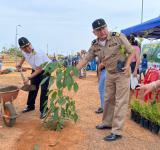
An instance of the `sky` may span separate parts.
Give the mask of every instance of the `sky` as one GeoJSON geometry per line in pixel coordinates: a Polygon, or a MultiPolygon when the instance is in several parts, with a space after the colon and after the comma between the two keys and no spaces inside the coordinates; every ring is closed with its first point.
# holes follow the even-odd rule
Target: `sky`
{"type": "MultiPolygon", "coordinates": [[[[16,45],[16,27],[17,27],[17,40],[21,37],[25,37],[34,45],[40,48],[47,53],[47,43],[48,45],[48,53],[53,55],[53,53],[67,55],[71,54],[75,54],[83,49],[88,50],[90,46],[92,41],[96,38],[92,32],[92,22],[97,19],[102,18],[106,21],[109,31],[121,32],[121,30],[141,23],[142,0],[76,0],[24,0],[26,1],[18,0],[0,0],[0,52],[3,46],[10,47],[10,45],[16,45]],[[17,26],[17,25],[21,25],[22,27],[17,26]]],[[[143,22],[144,22],[157,17],[160,15],[160,0],[143,0],[143,18],[143,22]]],[[[17,46],[19,46],[18,43],[17,41],[17,46]]]]}

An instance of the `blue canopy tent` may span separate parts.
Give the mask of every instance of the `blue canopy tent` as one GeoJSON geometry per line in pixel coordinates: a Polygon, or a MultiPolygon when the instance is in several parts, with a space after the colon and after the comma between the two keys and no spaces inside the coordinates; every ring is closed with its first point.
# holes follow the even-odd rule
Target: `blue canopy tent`
{"type": "Polygon", "coordinates": [[[123,30],[121,30],[121,34],[122,33],[126,35],[131,34],[135,36],[136,37],[141,36],[139,37],[143,37],[143,36],[145,33],[145,31],[153,30],[153,32],[148,34],[149,35],[145,36],[145,38],[149,38],[160,39],[160,17],[159,17],[152,19],[148,21],[142,23],[128,28],[123,30]]]}

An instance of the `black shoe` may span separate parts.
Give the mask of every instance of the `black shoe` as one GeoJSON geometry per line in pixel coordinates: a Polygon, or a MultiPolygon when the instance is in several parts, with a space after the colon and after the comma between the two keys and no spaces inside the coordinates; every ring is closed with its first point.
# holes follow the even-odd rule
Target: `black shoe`
{"type": "Polygon", "coordinates": [[[101,125],[97,125],[96,128],[99,129],[112,129],[112,127],[109,127],[101,125]]]}
{"type": "Polygon", "coordinates": [[[99,108],[99,109],[94,112],[96,113],[103,113],[103,109],[101,108],[99,108]]]}
{"type": "Polygon", "coordinates": [[[45,113],[41,113],[40,118],[41,119],[45,118],[46,116],[46,114],[45,113]]]}
{"type": "Polygon", "coordinates": [[[34,108],[30,108],[29,107],[25,108],[23,111],[22,109],[22,113],[28,112],[36,109],[34,108]]]}
{"type": "Polygon", "coordinates": [[[105,139],[103,140],[108,141],[115,141],[113,140],[121,139],[123,137],[120,135],[118,135],[111,133],[107,136],[103,138],[105,139]]]}

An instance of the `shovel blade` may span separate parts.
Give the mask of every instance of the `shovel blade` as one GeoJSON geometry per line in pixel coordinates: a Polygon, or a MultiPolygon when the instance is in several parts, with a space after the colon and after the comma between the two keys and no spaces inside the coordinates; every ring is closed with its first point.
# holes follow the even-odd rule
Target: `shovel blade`
{"type": "Polygon", "coordinates": [[[28,91],[32,91],[36,90],[36,86],[34,85],[30,85],[26,84],[20,88],[22,89],[20,90],[28,91]]]}

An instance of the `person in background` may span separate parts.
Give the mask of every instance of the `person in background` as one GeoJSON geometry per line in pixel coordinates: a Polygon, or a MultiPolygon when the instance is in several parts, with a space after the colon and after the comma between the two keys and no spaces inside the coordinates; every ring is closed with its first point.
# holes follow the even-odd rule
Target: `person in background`
{"type": "Polygon", "coordinates": [[[52,62],[56,62],[57,60],[56,59],[55,52],[52,59],[52,62]]]}
{"type": "MultiPolygon", "coordinates": [[[[132,35],[128,35],[126,36],[128,40],[132,46],[135,50],[135,55],[133,60],[131,64],[130,63],[131,68],[131,72],[135,78],[136,76],[137,78],[137,74],[139,71],[138,72],[139,69],[138,68],[140,64],[140,49],[137,44],[138,44],[135,40],[134,36],[132,35]]],[[[130,104],[133,93],[133,89],[131,89],[131,84],[130,87],[130,91],[129,100],[129,104],[130,104]]]]}
{"type": "MultiPolygon", "coordinates": [[[[86,72],[87,66],[86,64],[83,68],[83,78],[86,78],[86,72]]],[[[86,50],[82,50],[82,54],[83,54],[82,58],[83,60],[86,55],[86,50]]]]}
{"type": "Polygon", "coordinates": [[[146,57],[147,59],[147,54],[143,54],[143,59],[141,65],[141,69],[139,73],[140,77],[141,80],[141,74],[142,72],[145,79],[145,76],[147,68],[147,61],[146,57]]]}
{"type": "Polygon", "coordinates": [[[68,65],[72,65],[72,59],[70,55],[69,54],[68,61],[68,65]]]}
{"type": "Polygon", "coordinates": [[[78,63],[80,58],[80,54],[81,53],[77,52],[76,61],[76,66],[78,63]]]}
{"type": "MultiPolygon", "coordinates": [[[[79,57],[79,62],[83,60],[84,54],[83,55],[83,51],[82,49],[79,57]]],[[[83,67],[80,72],[81,78],[84,76],[83,73],[83,67]]]]}
{"type": "Polygon", "coordinates": [[[105,84],[106,72],[104,64],[102,62],[99,64],[98,71],[98,76],[99,88],[98,88],[100,96],[101,102],[101,106],[97,111],[96,109],[95,113],[103,113],[104,103],[104,94],[105,84]]]}
{"type": "Polygon", "coordinates": [[[158,90],[160,86],[160,80],[157,80],[157,81],[147,84],[137,84],[140,86],[135,89],[142,89],[146,90],[144,94],[145,95],[146,95],[152,91],[154,90],[158,90]]]}
{"type": "MultiPolygon", "coordinates": [[[[30,76],[25,79],[24,84],[28,84],[30,79],[32,85],[35,85],[37,90],[29,92],[27,103],[28,106],[21,112],[24,113],[31,111],[35,109],[35,100],[37,96],[39,88],[39,85],[43,79],[50,76],[49,72],[44,75],[43,73],[45,72],[45,66],[43,69],[40,65],[46,62],[50,63],[51,61],[48,57],[41,49],[34,46],[32,46],[31,42],[29,42],[27,38],[23,37],[19,38],[18,42],[23,55],[21,60],[19,64],[15,67],[21,68],[25,60],[29,63],[32,68],[32,72],[30,76]]],[[[44,106],[45,101],[48,100],[48,96],[46,96],[48,91],[49,79],[51,78],[48,78],[41,86],[40,106],[40,113],[41,111],[40,119],[42,119],[46,117],[46,113],[44,112],[44,108],[47,104],[47,102],[44,106]]]]}

